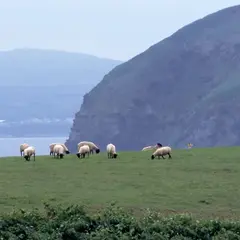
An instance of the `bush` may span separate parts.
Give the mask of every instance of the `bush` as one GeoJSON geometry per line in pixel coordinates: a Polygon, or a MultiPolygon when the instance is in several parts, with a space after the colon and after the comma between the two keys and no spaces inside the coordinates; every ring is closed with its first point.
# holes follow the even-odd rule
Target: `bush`
{"type": "Polygon", "coordinates": [[[204,221],[195,220],[188,215],[176,215],[172,217],[164,217],[158,214],[148,211],[143,218],[138,219],[120,208],[112,205],[96,215],[90,215],[85,212],[83,207],[75,206],[64,208],[60,206],[53,207],[45,203],[45,209],[44,214],[37,210],[29,211],[19,210],[2,216],[0,223],[0,239],[5,240],[9,239],[13,240],[21,239],[44,240],[51,239],[61,240],[94,239],[98,240],[107,239],[121,239],[125,240],[130,239],[144,239],[149,240],[156,239],[160,240],[167,239],[179,240],[186,239],[240,239],[240,222],[214,220],[204,221]]]}

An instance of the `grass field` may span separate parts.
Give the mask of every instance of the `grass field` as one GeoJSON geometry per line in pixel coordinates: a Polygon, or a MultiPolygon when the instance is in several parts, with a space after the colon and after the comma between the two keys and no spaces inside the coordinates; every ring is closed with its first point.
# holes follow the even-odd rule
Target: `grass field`
{"type": "Polygon", "coordinates": [[[87,205],[93,210],[103,207],[114,201],[121,206],[132,209],[138,214],[144,209],[148,208],[160,210],[165,213],[184,212],[189,212],[199,217],[220,217],[235,218],[240,216],[240,148],[222,148],[179,150],[173,150],[173,159],[150,160],[151,152],[120,152],[118,160],[107,159],[106,153],[92,156],[88,159],[79,159],[74,155],[68,155],[62,160],[53,158],[49,156],[36,156],[36,161],[27,162],[19,157],[0,158],[0,212],[9,211],[14,207],[29,208],[35,207],[43,208],[43,201],[66,204],[82,204],[87,205]]]}

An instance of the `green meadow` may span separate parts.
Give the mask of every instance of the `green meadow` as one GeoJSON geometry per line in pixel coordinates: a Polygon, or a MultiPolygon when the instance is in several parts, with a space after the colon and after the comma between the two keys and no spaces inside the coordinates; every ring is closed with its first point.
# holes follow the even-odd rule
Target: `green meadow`
{"type": "Polygon", "coordinates": [[[36,156],[36,161],[27,162],[21,157],[12,157],[0,158],[0,212],[8,212],[15,208],[22,208],[26,209],[37,208],[43,209],[43,202],[67,205],[71,204],[86,205],[91,212],[104,208],[113,202],[120,206],[133,211],[138,216],[148,208],[165,214],[174,213],[190,213],[197,217],[210,218],[214,217],[227,218],[238,218],[240,214],[240,148],[236,147],[226,148],[192,149],[188,150],[173,150],[171,159],[157,159],[151,160],[151,152],[119,152],[119,159],[108,159],[106,153],[95,154],[86,159],[79,159],[74,155],[67,155],[62,159],[55,159],[49,156],[36,156]]]}

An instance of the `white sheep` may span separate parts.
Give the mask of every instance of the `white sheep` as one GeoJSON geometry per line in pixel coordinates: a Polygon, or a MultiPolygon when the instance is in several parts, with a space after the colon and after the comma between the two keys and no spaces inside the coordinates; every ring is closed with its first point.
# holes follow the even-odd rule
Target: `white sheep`
{"type": "Polygon", "coordinates": [[[35,162],[35,148],[32,146],[28,146],[30,147],[25,148],[23,152],[23,155],[26,161],[30,161],[31,156],[33,155],[34,159],[35,162]]]}
{"type": "Polygon", "coordinates": [[[60,144],[56,144],[53,148],[53,153],[55,158],[55,154],[62,159],[64,155],[65,151],[65,148],[60,144]]]}
{"type": "Polygon", "coordinates": [[[152,146],[148,146],[143,148],[142,151],[155,150],[159,148],[160,147],[162,147],[162,144],[158,143],[156,145],[152,146]]]}
{"type": "Polygon", "coordinates": [[[78,153],[76,154],[78,158],[85,158],[86,153],[87,154],[89,158],[90,148],[88,145],[84,145],[80,147],[78,153]]]}
{"type": "Polygon", "coordinates": [[[50,151],[50,156],[53,155],[54,155],[54,153],[53,149],[55,145],[61,145],[63,147],[66,154],[70,154],[70,152],[66,146],[65,144],[59,143],[53,143],[49,145],[50,151]]]}
{"type": "Polygon", "coordinates": [[[110,144],[108,144],[106,148],[107,152],[108,158],[117,158],[118,154],[116,153],[116,149],[115,144],[114,146],[111,142],[110,144]]]}
{"type": "Polygon", "coordinates": [[[146,146],[148,147],[144,147],[141,151],[155,150],[155,146],[146,146]]]}
{"type": "Polygon", "coordinates": [[[22,158],[22,154],[25,149],[29,147],[30,146],[26,143],[24,143],[20,145],[20,154],[22,158]]]}
{"type": "Polygon", "coordinates": [[[90,153],[94,154],[93,153],[94,149],[96,153],[96,154],[100,153],[100,150],[97,145],[96,145],[92,142],[87,141],[83,141],[79,143],[78,144],[78,152],[80,148],[80,147],[86,145],[88,145],[90,149],[90,153]]]}
{"type": "Polygon", "coordinates": [[[170,157],[168,158],[172,158],[171,155],[171,147],[167,146],[163,147],[161,147],[156,150],[152,155],[151,158],[153,159],[157,156],[158,158],[163,157],[161,158],[165,159],[164,156],[167,155],[170,157]]]}

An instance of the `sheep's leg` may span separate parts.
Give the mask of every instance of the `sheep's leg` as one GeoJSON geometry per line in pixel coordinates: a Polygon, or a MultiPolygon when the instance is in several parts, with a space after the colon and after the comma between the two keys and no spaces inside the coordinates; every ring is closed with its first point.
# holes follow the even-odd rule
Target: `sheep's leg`
{"type": "Polygon", "coordinates": [[[22,151],[20,151],[21,159],[22,157],[22,151]]]}
{"type": "Polygon", "coordinates": [[[172,158],[171,154],[169,152],[168,154],[169,158],[172,158]]]}
{"type": "Polygon", "coordinates": [[[35,152],[33,156],[34,158],[34,162],[35,160],[35,152]]]}
{"type": "Polygon", "coordinates": [[[165,159],[163,155],[162,154],[162,158],[165,159]]]}

